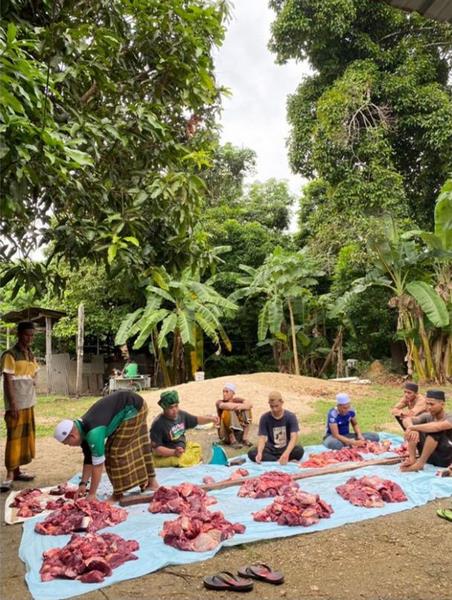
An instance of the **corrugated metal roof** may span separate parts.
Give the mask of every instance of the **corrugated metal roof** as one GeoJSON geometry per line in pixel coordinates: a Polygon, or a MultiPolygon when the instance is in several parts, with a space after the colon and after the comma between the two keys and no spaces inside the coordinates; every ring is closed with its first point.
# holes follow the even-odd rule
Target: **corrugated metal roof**
{"type": "Polygon", "coordinates": [[[387,2],[393,6],[410,12],[412,11],[416,11],[426,17],[440,21],[444,21],[452,23],[452,0],[387,0],[387,2]]]}
{"type": "Polygon", "coordinates": [[[39,325],[45,325],[45,318],[49,317],[55,322],[67,314],[66,312],[39,307],[30,307],[17,311],[11,311],[0,316],[5,323],[16,323],[27,320],[28,321],[33,321],[39,325]]]}

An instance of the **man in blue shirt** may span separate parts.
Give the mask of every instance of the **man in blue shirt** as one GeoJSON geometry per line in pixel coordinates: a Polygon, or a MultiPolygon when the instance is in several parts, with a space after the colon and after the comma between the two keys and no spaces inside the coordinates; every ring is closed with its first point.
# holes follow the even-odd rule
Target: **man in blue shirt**
{"type": "Polygon", "coordinates": [[[353,446],[357,447],[364,446],[366,440],[375,442],[380,440],[378,434],[369,432],[362,434],[356,419],[356,412],[351,406],[350,397],[344,393],[338,393],[336,397],[337,405],[329,410],[327,417],[326,430],[325,436],[322,443],[330,450],[337,450],[341,449],[345,446],[353,446]],[[350,423],[352,426],[354,433],[350,433],[350,423]]]}
{"type": "Polygon", "coordinates": [[[270,411],[261,416],[259,424],[257,448],[253,448],[249,451],[248,456],[251,460],[257,463],[264,461],[276,461],[283,466],[290,460],[301,460],[304,453],[304,449],[301,445],[297,445],[299,430],[299,426],[297,418],[295,414],[283,408],[283,399],[279,391],[272,391],[269,396],[269,403],[270,411]]]}

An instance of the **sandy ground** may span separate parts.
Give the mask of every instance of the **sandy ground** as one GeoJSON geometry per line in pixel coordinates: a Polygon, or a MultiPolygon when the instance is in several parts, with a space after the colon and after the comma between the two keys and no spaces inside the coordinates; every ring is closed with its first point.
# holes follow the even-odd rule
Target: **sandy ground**
{"type": "MultiPolygon", "coordinates": [[[[423,507],[314,534],[243,545],[221,551],[211,560],[190,565],[169,567],[153,574],[118,584],[80,597],[89,600],[119,600],[136,599],[169,600],[175,597],[181,600],[232,598],[232,594],[204,590],[201,578],[222,570],[235,570],[245,564],[257,561],[264,562],[284,571],[286,580],[282,586],[275,587],[257,581],[248,599],[272,600],[276,598],[334,600],[452,600],[452,524],[436,517],[436,508],[451,507],[451,498],[433,502],[423,507]]],[[[253,375],[243,375],[187,384],[178,387],[183,407],[196,414],[212,414],[215,399],[219,398],[225,381],[237,382],[237,393],[253,401],[255,418],[267,409],[266,400],[270,389],[279,389],[284,396],[287,408],[301,416],[308,414],[315,398],[333,398],[336,391],[347,389],[341,384],[287,375],[262,373],[253,375]]],[[[35,484],[39,486],[53,485],[66,480],[80,470],[80,451],[59,445],[51,438],[39,438],[37,445],[37,457],[33,462],[32,470],[37,476],[35,484]]],[[[7,526],[2,523],[0,528],[1,546],[1,579],[0,596],[2,600],[23,600],[31,597],[24,581],[24,566],[17,555],[21,534],[21,525],[7,526]]],[[[192,432],[193,438],[201,442],[206,454],[216,435],[214,430],[192,432]]],[[[150,419],[158,413],[158,392],[144,393],[150,409],[150,419]]],[[[349,386],[348,390],[356,399],[371,393],[365,387],[349,386]]],[[[3,454],[4,440],[0,444],[0,452],[3,454]]],[[[4,494],[0,503],[3,512],[4,494]]]]}

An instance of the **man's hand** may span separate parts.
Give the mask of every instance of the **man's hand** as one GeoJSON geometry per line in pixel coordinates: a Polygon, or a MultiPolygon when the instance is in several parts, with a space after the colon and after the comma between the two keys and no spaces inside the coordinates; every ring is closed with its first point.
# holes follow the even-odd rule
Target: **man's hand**
{"type": "Polygon", "coordinates": [[[365,441],[366,440],[362,439],[351,440],[351,446],[356,447],[362,447],[365,445],[365,441]]]}
{"type": "Polygon", "coordinates": [[[402,410],[397,408],[393,408],[391,411],[391,414],[394,416],[402,416],[402,410]]]}
{"type": "Polygon", "coordinates": [[[416,442],[416,444],[419,440],[419,432],[415,430],[414,430],[409,427],[406,431],[405,436],[405,440],[412,442],[416,442]]]}
{"type": "Polygon", "coordinates": [[[11,419],[16,420],[17,420],[19,414],[18,411],[17,407],[14,403],[10,403],[10,407],[9,408],[6,412],[8,412],[10,415],[11,419]]]}
{"type": "Polygon", "coordinates": [[[257,453],[255,459],[256,463],[260,464],[262,461],[262,453],[257,453]]]}
{"type": "Polygon", "coordinates": [[[285,465],[288,463],[289,457],[289,453],[288,455],[285,451],[280,457],[278,461],[280,465],[285,465]]]}
{"type": "Polygon", "coordinates": [[[78,498],[85,497],[87,493],[86,484],[80,484],[76,492],[75,491],[74,499],[77,500],[78,498]]]}
{"type": "Polygon", "coordinates": [[[86,495],[86,500],[93,501],[93,500],[97,500],[96,495],[97,494],[88,493],[87,497],[86,495]]]}
{"type": "Polygon", "coordinates": [[[175,448],[175,454],[173,454],[177,457],[182,456],[180,455],[184,454],[185,450],[182,446],[179,446],[175,448]]]}

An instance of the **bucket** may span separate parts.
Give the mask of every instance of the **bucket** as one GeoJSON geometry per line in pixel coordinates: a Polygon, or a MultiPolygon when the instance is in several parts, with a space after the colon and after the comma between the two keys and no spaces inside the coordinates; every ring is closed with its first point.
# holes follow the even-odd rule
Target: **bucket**
{"type": "Polygon", "coordinates": [[[197,381],[204,381],[205,377],[205,372],[203,371],[197,371],[194,375],[194,380],[197,381]]]}

